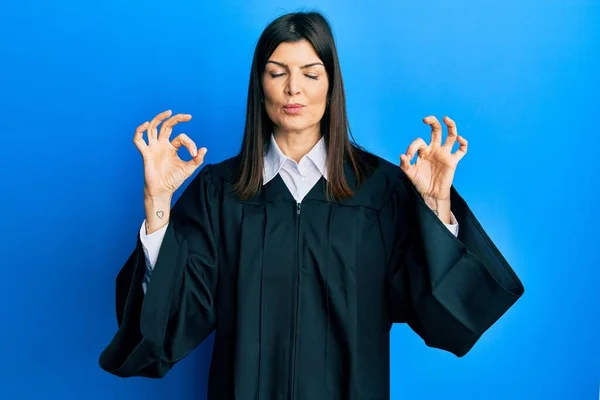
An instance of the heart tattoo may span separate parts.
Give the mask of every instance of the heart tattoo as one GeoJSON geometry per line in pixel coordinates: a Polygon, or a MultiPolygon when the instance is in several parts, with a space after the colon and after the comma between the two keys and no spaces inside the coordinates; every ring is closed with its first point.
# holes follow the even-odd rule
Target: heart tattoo
{"type": "Polygon", "coordinates": [[[157,211],[156,215],[161,219],[163,218],[164,214],[164,212],[162,211],[157,211]]]}

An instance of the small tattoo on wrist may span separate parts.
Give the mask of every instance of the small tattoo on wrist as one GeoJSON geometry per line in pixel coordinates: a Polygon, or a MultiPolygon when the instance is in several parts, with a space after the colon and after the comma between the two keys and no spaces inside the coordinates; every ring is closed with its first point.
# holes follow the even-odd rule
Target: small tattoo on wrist
{"type": "Polygon", "coordinates": [[[164,214],[164,212],[162,211],[157,211],[156,215],[161,219],[163,218],[164,214]]]}

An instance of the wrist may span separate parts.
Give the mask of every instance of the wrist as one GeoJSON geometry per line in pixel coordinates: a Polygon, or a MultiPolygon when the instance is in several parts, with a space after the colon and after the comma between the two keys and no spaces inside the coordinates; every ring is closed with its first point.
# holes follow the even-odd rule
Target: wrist
{"type": "Polygon", "coordinates": [[[150,195],[144,194],[144,203],[147,204],[155,204],[159,203],[161,204],[169,202],[168,203],[170,204],[172,197],[172,195],[164,194],[166,195],[156,195],[152,196],[150,195]]]}
{"type": "Polygon", "coordinates": [[[157,197],[144,197],[144,203],[146,218],[146,233],[150,234],[164,227],[169,221],[171,202],[171,196],[161,196],[157,197]]]}
{"type": "Polygon", "coordinates": [[[451,205],[449,199],[439,199],[432,197],[428,196],[424,196],[423,199],[425,203],[436,215],[440,220],[446,224],[452,224],[451,213],[451,205]]]}

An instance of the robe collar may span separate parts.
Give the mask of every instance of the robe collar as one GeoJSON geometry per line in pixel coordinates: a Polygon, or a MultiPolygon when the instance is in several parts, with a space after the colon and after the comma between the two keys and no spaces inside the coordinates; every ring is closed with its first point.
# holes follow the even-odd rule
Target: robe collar
{"type": "MultiPolygon", "coordinates": [[[[288,160],[293,161],[283,153],[277,144],[273,134],[271,134],[270,141],[270,149],[264,158],[263,179],[263,184],[266,184],[274,178],[279,172],[284,164],[288,160]]],[[[313,162],[324,178],[327,179],[327,153],[324,141],[324,137],[322,136],[315,146],[304,156],[313,162]]]]}

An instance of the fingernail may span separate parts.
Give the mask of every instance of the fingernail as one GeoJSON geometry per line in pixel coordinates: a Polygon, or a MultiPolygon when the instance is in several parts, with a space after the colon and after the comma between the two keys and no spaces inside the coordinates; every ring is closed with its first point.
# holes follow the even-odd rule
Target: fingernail
{"type": "Polygon", "coordinates": [[[192,152],[192,156],[195,157],[197,156],[197,150],[194,149],[192,152]]]}

